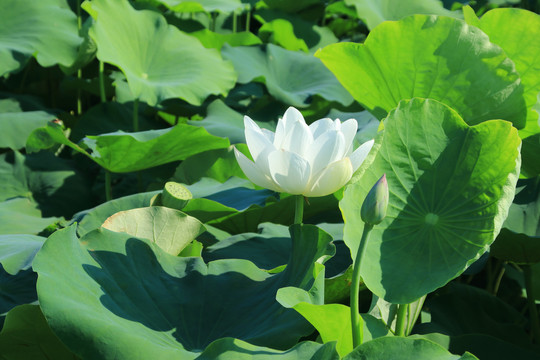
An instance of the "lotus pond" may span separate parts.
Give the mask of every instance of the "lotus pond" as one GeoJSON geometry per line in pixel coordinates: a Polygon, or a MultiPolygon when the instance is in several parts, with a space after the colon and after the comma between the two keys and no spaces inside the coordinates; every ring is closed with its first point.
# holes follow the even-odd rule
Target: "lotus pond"
{"type": "Polygon", "coordinates": [[[338,0],[87,0],[0,0],[0,360],[70,359],[373,360],[402,359],[540,359],[540,94],[540,3],[536,1],[338,0]]]}

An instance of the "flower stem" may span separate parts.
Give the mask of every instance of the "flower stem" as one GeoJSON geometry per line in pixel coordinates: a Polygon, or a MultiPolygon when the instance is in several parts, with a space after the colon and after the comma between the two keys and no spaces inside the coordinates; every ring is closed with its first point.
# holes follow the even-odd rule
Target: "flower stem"
{"type": "Polygon", "coordinates": [[[398,307],[396,323],[395,335],[398,336],[406,336],[405,332],[406,332],[407,321],[406,321],[409,308],[409,304],[399,304],[398,307]]]}
{"type": "MultiPolygon", "coordinates": [[[[77,71],[77,79],[79,80],[77,88],[77,115],[81,116],[82,112],[82,107],[81,92],[82,74],[82,70],[80,67],[77,71]]],[[[77,13],[77,22],[79,34],[80,35],[81,30],[82,26],[82,22],[80,6],[80,0],[78,0],[77,3],[76,7],[77,13]]]]}
{"type": "Polygon", "coordinates": [[[352,325],[353,349],[362,344],[363,340],[363,322],[359,313],[359,297],[360,275],[360,268],[369,233],[372,229],[374,225],[366,224],[365,223],[354,265],[350,295],[351,323],[352,325]]]}
{"type": "Polygon", "coordinates": [[[138,118],[139,112],[139,100],[140,99],[136,98],[133,103],[133,130],[134,132],[138,132],[139,130],[139,122],[138,118]]]}
{"type": "Polygon", "coordinates": [[[251,9],[249,9],[246,14],[246,24],[245,22],[246,31],[250,32],[250,27],[251,13],[251,9]]]}
{"type": "Polygon", "coordinates": [[[303,195],[295,195],[295,209],[294,224],[302,224],[303,218],[304,203],[304,199],[303,195]]]}
{"type": "Polygon", "coordinates": [[[100,61],[99,62],[99,80],[100,96],[101,102],[104,103],[106,102],[105,86],[104,73],[104,62],[100,61]]]}
{"type": "Polygon", "coordinates": [[[111,201],[112,199],[112,193],[111,178],[111,174],[109,170],[104,169],[105,173],[105,193],[106,201],[111,201]]]}
{"type": "Polygon", "coordinates": [[[535,343],[540,344],[540,327],[537,308],[536,307],[535,298],[533,288],[533,277],[530,264],[523,266],[525,285],[529,310],[530,323],[533,337],[535,343]]]}

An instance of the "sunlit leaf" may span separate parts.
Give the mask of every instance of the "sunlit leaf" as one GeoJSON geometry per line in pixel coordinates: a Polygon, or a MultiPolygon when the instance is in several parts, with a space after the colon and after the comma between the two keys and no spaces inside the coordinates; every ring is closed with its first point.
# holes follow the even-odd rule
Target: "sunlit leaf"
{"type": "Polygon", "coordinates": [[[434,100],[413,99],[401,102],[397,109],[391,112],[386,120],[384,133],[346,190],[340,204],[345,220],[345,240],[355,260],[364,224],[360,217],[360,208],[363,200],[375,182],[386,172],[390,194],[387,217],[371,231],[361,266],[361,275],[368,288],[378,296],[391,303],[409,303],[445,284],[461,273],[487,250],[500,230],[513,198],[520,164],[519,155],[520,140],[516,129],[505,121],[488,121],[472,127],[467,125],[455,111],[434,100]]]}
{"type": "Polygon", "coordinates": [[[488,37],[481,30],[462,21],[446,17],[415,15],[396,22],[386,22],[371,31],[364,44],[344,43],[329,45],[316,54],[336,76],[349,92],[375,116],[382,120],[402,100],[416,97],[436,99],[457,111],[467,124],[474,125],[486,120],[499,119],[510,121],[519,129],[525,126],[527,112],[522,85],[514,64],[500,47],[490,42],[488,37]]]}
{"type": "Polygon", "coordinates": [[[58,64],[69,66],[75,61],[78,47],[82,41],[78,34],[76,15],[70,10],[66,0],[42,0],[38,1],[28,0],[2,0],[0,6],[0,77],[23,66],[30,55],[35,57],[40,65],[46,67],[58,64]]]}
{"type": "Polygon", "coordinates": [[[93,0],[84,6],[94,18],[95,22],[90,31],[90,35],[97,44],[97,57],[102,61],[118,66],[126,76],[132,95],[151,105],[155,105],[166,99],[173,98],[181,98],[190,103],[199,105],[211,94],[225,94],[234,86],[236,75],[231,65],[221,59],[217,51],[204,48],[199,41],[168,24],[163,16],[155,12],[147,10],[135,11],[127,0],[115,1],[93,0]]]}

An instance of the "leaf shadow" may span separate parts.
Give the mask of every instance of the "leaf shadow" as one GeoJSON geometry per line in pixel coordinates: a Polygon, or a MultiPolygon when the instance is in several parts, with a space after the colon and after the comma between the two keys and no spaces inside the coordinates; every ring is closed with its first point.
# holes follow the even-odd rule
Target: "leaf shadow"
{"type": "Polygon", "coordinates": [[[217,339],[225,337],[237,338],[254,344],[287,349],[296,342],[295,336],[279,336],[285,332],[295,334],[301,330],[305,333],[305,324],[296,312],[282,307],[274,298],[279,287],[288,286],[276,276],[270,276],[249,262],[241,260],[216,261],[208,266],[199,258],[176,258],[161,254],[157,257],[152,248],[145,242],[131,237],[125,244],[126,254],[107,251],[88,251],[99,266],[83,264],[83,268],[92,279],[99,284],[103,292],[100,298],[101,304],[116,316],[139,323],[156,332],[170,332],[162,337],[170,336],[187,350],[200,351],[217,339]]]}

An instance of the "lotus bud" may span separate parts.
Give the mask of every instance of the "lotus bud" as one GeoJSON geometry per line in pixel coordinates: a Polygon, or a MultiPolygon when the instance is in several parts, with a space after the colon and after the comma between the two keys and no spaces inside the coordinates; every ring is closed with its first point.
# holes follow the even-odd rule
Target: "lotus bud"
{"type": "Polygon", "coordinates": [[[389,192],[385,173],[380,179],[379,179],[366,196],[361,208],[361,217],[365,224],[376,225],[382,222],[386,215],[389,199],[389,192]]]}

